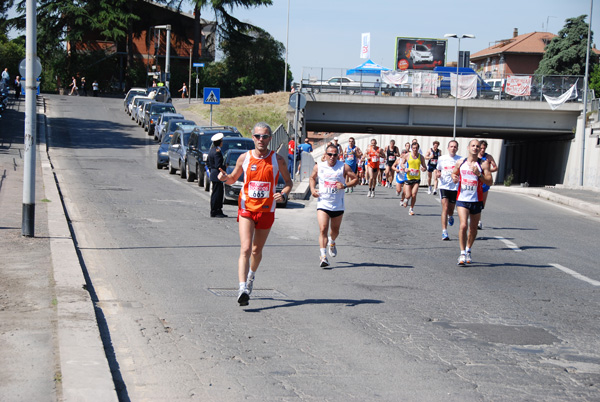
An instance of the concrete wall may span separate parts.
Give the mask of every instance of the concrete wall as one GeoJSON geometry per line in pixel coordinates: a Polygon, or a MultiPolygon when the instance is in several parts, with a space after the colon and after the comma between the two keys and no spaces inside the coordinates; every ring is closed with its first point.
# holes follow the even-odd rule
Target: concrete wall
{"type": "Polygon", "coordinates": [[[582,138],[585,138],[585,147],[583,175],[583,187],[587,187],[600,189],[600,150],[598,132],[600,132],[600,124],[598,121],[598,113],[592,114],[593,123],[585,131],[585,136],[582,135],[583,129],[583,120],[580,116],[578,120],[576,136],[571,142],[568,157],[562,183],[566,186],[580,186],[581,170],[582,138]],[[590,135],[593,127],[595,131],[595,136],[590,135]]]}

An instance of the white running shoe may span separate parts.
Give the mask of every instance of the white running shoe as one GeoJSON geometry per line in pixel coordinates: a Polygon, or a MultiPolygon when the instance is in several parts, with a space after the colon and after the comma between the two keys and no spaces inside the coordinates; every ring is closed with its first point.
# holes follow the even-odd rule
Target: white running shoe
{"type": "Polygon", "coordinates": [[[449,237],[448,233],[444,231],[442,234],[442,240],[446,241],[449,240],[450,240],[449,237]]]}
{"type": "Polygon", "coordinates": [[[367,197],[370,198],[371,194],[371,193],[370,189],[367,194],[367,197]]]}
{"type": "Polygon", "coordinates": [[[254,277],[250,278],[248,278],[246,282],[246,287],[248,295],[250,296],[252,292],[253,288],[254,277]]]}
{"type": "Polygon", "coordinates": [[[237,300],[240,306],[247,306],[249,303],[249,295],[248,291],[246,287],[243,287],[239,289],[238,296],[238,300],[237,300]]]}
{"type": "Polygon", "coordinates": [[[428,186],[427,194],[429,194],[430,196],[431,192],[431,186],[428,186]]]}
{"type": "Polygon", "coordinates": [[[483,228],[482,222],[480,221],[479,221],[477,226],[478,228],[478,229],[482,230],[483,228]]]}
{"type": "Polygon", "coordinates": [[[470,264],[472,261],[471,254],[472,253],[468,252],[467,251],[465,260],[467,264],[470,264]]]}
{"type": "Polygon", "coordinates": [[[375,193],[374,189],[372,192],[371,190],[371,194],[370,197],[373,198],[374,198],[375,194],[375,193]]]}
{"type": "Polygon", "coordinates": [[[457,265],[462,266],[464,266],[466,262],[466,256],[465,254],[461,254],[458,259],[458,261],[457,265]]]}
{"type": "Polygon", "coordinates": [[[328,243],[328,252],[331,257],[336,257],[337,253],[337,250],[335,242],[332,242],[328,243]]]}
{"type": "Polygon", "coordinates": [[[437,188],[434,188],[433,193],[433,195],[437,195],[437,188]]]}
{"type": "Polygon", "coordinates": [[[406,208],[408,204],[408,200],[406,199],[403,200],[401,205],[405,208],[406,208]]]}
{"type": "Polygon", "coordinates": [[[320,256],[320,265],[318,265],[322,268],[325,268],[329,266],[330,265],[326,256],[320,256]]]}
{"type": "Polygon", "coordinates": [[[411,216],[415,215],[414,210],[413,212],[413,208],[410,208],[409,211],[408,215],[409,214],[411,216]]]}

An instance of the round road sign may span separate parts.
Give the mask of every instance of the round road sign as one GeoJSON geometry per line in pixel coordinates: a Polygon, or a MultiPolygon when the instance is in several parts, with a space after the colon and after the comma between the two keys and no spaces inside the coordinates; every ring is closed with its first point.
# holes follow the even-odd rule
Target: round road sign
{"type": "Polygon", "coordinates": [[[291,94],[289,100],[289,105],[293,108],[303,109],[306,105],[307,101],[305,96],[298,92],[294,92],[296,93],[291,94]]]}
{"type": "MultiPolygon", "coordinates": [[[[39,57],[36,57],[36,60],[34,64],[33,73],[36,79],[39,77],[42,71],[42,66],[39,57]]],[[[26,76],[26,58],[22,59],[19,65],[19,71],[22,77],[28,78],[26,76]]]]}

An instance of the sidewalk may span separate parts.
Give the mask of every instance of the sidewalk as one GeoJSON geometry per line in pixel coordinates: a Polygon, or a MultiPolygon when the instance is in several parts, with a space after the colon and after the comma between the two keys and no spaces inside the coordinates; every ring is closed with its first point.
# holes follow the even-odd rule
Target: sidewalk
{"type": "MultiPolygon", "coordinates": [[[[0,366],[3,374],[0,378],[0,401],[45,401],[49,400],[82,401],[117,401],[117,396],[100,336],[93,303],[89,291],[84,288],[86,282],[69,229],[45,145],[46,132],[45,115],[38,114],[38,145],[36,179],[35,237],[29,238],[21,236],[23,169],[24,147],[23,142],[24,114],[24,100],[11,106],[0,121],[0,250],[0,366]]],[[[541,198],[600,216],[600,189],[573,189],[560,186],[552,188],[534,188],[494,186],[491,191],[520,193],[541,198]]]]}
{"type": "Polygon", "coordinates": [[[44,401],[48,400],[75,401],[117,401],[117,396],[99,332],[93,305],[72,239],[47,153],[45,141],[46,133],[42,101],[38,99],[38,133],[36,163],[35,226],[34,237],[22,237],[21,232],[22,206],[23,201],[24,113],[25,101],[11,104],[0,122],[0,210],[2,211],[0,245],[2,251],[0,263],[0,366],[3,374],[0,378],[0,401],[44,401]]]}

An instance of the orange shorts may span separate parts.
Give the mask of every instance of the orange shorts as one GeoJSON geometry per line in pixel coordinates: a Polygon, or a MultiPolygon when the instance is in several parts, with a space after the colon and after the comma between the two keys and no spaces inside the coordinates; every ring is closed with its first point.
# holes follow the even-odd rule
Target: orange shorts
{"type": "Polygon", "coordinates": [[[275,213],[270,211],[260,212],[253,212],[246,210],[242,209],[238,209],[238,214],[237,221],[239,222],[240,217],[251,219],[255,224],[255,229],[270,229],[274,223],[274,219],[275,213]]]}

